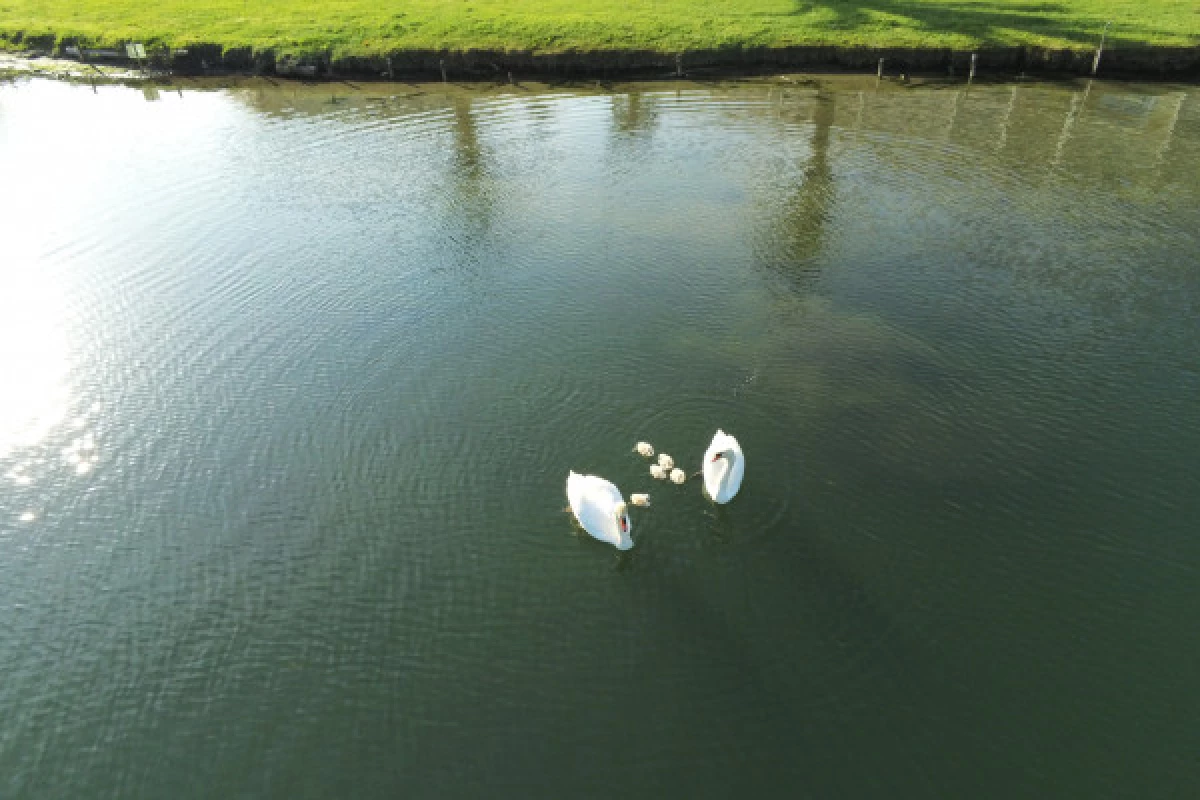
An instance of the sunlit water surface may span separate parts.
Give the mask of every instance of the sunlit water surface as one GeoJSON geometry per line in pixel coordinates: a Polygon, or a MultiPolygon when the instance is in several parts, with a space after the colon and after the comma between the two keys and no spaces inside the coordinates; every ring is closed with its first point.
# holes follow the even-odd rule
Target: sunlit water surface
{"type": "Polygon", "coordinates": [[[644,85],[624,88],[352,86],[133,89],[29,80],[0,86],[0,797],[1195,797],[1200,790],[1200,105],[1194,87],[1093,84],[905,88],[856,82],[644,85]],[[601,474],[653,500],[633,515],[635,547],[626,557],[579,534],[562,510],[568,469],[601,474]],[[654,482],[631,445],[645,438],[693,471],[718,425],[740,438],[749,463],[741,495],[717,509],[699,489],[654,482]]]}

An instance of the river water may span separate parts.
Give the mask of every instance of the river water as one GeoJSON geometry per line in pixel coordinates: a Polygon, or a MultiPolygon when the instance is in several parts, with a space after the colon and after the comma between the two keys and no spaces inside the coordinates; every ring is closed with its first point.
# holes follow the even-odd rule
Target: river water
{"type": "Polygon", "coordinates": [[[1200,100],[1195,87],[1103,83],[903,86],[834,78],[604,87],[371,85],[99,88],[34,79],[0,84],[0,797],[323,797],[1193,797],[1200,789],[1200,100]],[[563,510],[565,477],[573,468],[652,495],[650,509],[633,508],[634,549],[624,555],[579,533],[563,510]],[[695,480],[682,487],[654,481],[632,444],[645,438],[693,472],[718,426],[739,437],[749,465],[740,495],[715,508],[695,480]]]}

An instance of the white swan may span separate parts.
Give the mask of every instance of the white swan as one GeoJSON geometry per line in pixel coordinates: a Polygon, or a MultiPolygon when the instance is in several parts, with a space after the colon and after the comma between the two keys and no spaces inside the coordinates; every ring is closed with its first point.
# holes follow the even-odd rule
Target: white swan
{"type": "Polygon", "coordinates": [[[670,471],[675,465],[673,458],[665,453],[660,453],[658,457],[658,464],[665,470],[670,471]]]}
{"type": "Polygon", "coordinates": [[[687,478],[685,472],[679,468],[674,468],[670,474],[670,480],[676,484],[680,485],[684,483],[687,478]]]}
{"type": "Polygon", "coordinates": [[[629,550],[632,546],[631,527],[626,505],[618,488],[606,479],[590,475],[581,475],[571,471],[566,482],[566,491],[571,511],[587,533],[598,540],[612,544],[619,550],[629,550]]]}
{"type": "Polygon", "coordinates": [[[636,444],[634,449],[641,455],[645,457],[653,457],[654,453],[654,447],[648,442],[641,441],[636,444]]]}
{"type": "Polygon", "coordinates": [[[633,493],[630,497],[630,502],[634,505],[642,507],[650,507],[649,494],[645,493],[633,493]]]}
{"type": "Polygon", "coordinates": [[[744,475],[744,457],[739,444],[735,438],[718,429],[704,457],[703,472],[705,487],[709,495],[716,503],[723,504],[728,503],[739,491],[744,475]]]}
{"type": "Polygon", "coordinates": [[[651,476],[656,479],[662,479],[667,477],[667,472],[663,467],[658,464],[652,464],[649,469],[651,476]]]}

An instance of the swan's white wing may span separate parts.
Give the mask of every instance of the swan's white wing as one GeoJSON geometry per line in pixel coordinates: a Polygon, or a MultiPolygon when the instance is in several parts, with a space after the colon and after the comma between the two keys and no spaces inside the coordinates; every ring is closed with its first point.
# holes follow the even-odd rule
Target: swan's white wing
{"type": "Polygon", "coordinates": [[[724,448],[735,453],[732,465],[727,471],[722,481],[720,489],[720,495],[714,498],[720,503],[727,503],[738,493],[744,477],[745,467],[745,458],[739,443],[733,436],[723,434],[725,440],[724,448]]]}
{"type": "Polygon", "coordinates": [[[727,503],[738,493],[744,477],[745,465],[744,458],[739,450],[731,469],[727,470],[720,487],[718,495],[713,495],[717,503],[727,503]]]}
{"type": "Polygon", "coordinates": [[[567,479],[566,490],[569,505],[573,513],[578,517],[587,483],[587,477],[571,471],[567,479]]]}
{"type": "Polygon", "coordinates": [[[715,448],[714,452],[722,452],[729,449],[733,449],[740,454],[740,446],[736,438],[718,429],[709,448],[715,448]]]}
{"type": "Polygon", "coordinates": [[[721,446],[721,439],[724,435],[719,429],[704,455],[702,467],[705,488],[710,497],[715,499],[718,493],[721,474],[724,470],[724,465],[720,463],[714,463],[714,459],[718,452],[724,452],[721,446]]]}

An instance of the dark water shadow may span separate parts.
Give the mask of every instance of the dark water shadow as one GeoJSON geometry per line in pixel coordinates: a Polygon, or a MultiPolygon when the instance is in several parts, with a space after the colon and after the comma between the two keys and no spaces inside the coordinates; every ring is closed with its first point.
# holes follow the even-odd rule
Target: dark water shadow
{"type": "Polygon", "coordinates": [[[484,263],[484,252],[493,232],[496,209],[492,179],[488,164],[488,156],[480,139],[479,124],[472,107],[472,96],[457,93],[450,102],[453,115],[453,154],[450,170],[450,191],[448,199],[453,208],[451,217],[459,223],[446,231],[446,235],[460,255],[461,263],[473,265],[473,272],[484,263]]]}
{"type": "MultiPolygon", "coordinates": [[[[794,517],[791,538],[766,556],[749,552],[735,530],[738,510],[721,507],[714,512],[723,565],[704,557],[682,572],[665,568],[658,553],[630,551],[631,558],[647,557],[635,586],[638,606],[645,608],[661,647],[681,658],[700,657],[709,676],[703,683],[723,687],[729,692],[696,721],[706,725],[725,703],[756,709],[753,721],[730,714],[726,724],[748,736],[754,728],[774,732],[763,753],[773,780],[792,778],[796,767],[780,757],[798,747],[806,748],[828,735],[811,721],[837,716],[849,720],[837,735],[896,737],[895,756],[917,780],[927,770],[928,742],[924,719],[906,706],[887,705],[895,695],[909,698],[915,707],[933,708],[962,726],[969,725],[971,701],[944,681],[946,669],[935,647],[873,588],[869,577],[809,534],[816,521],[794,517]],[[831,688],[829,670],[844,676],[863,693],[850,698],[831,688]],[[756,578],[746,581],[743,572],[752,561],[756,578]]],[[[966,742],[958,747],[960,754],[973,745],[966,742]]]]}
{"type": "Polygon", "coordinates": [[[800,174],[800,182],[785,198],[780,207],[780,217],[775,228],[777,235],[771,238],[776,247],[768,258],[778,273],[802,293],[809,293],[820,279],[820,270],[813,265],[820,253],[836,197],[833,171],[829,152],[836,109],[836,94],[826,89],[818,89],[816,93],[810,158],[800,174]]]}
{"type": "Polygon", "coordinates": [[[653,134],[659,117],[659,111],[655,102],[639,90],[613,95],[613,127],[616,132],[625,135],[649,136],[653,134]]]}

